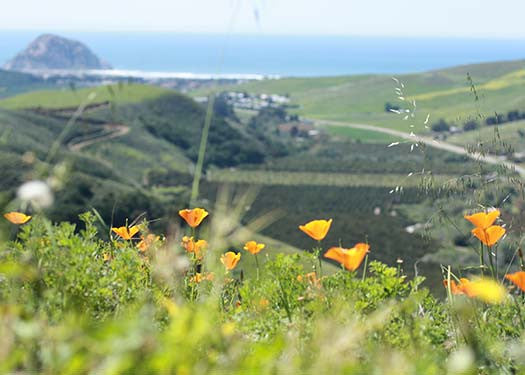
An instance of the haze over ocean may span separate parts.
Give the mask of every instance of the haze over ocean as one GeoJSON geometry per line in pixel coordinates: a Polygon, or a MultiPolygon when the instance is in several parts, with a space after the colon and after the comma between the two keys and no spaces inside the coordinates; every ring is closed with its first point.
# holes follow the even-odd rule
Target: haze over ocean
{"type": "MultiPolygon", "coordinates": [[[[525,58],[525,40],[446,38],[357,37],[319,36],[234,35],[127,32],[112,33],[66,32],[53,32],[59,35],[79,40],[87,44],[95,53],[118,69],[167,72],[242,74],[257,74],[287,76],[322,76],[373,73],[403,73],[423,71],[465,64],[525,58]],[[221,51],[225,51],[223,62],[219,64],[221,51]]],[[[0,65],[12,57],[41,33],[33,31],[0,31],[0,65]]]]}

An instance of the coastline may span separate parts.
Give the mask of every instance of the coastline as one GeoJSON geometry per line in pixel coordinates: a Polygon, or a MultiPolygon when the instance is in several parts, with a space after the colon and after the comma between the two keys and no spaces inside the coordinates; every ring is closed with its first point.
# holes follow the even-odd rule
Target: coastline
{"type": "Polygon", "coordinates": [[[45,78],[54,77],[67,77],[84,78],[88,77],[111,78],[131,78],[149,80],[177,79],[184,80],[252,80],[279,79],[283,77],[276,75],[252,74],[238,73],[202,73],[180,72],[163,72],[119,69],[81,70],[46,70],[24,70],[23,72],[45,78]]]}

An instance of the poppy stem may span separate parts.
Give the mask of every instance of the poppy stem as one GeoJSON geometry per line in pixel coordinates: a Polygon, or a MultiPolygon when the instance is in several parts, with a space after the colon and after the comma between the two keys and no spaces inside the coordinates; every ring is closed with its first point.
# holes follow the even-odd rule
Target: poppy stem
{"type": "Polygon", "coordinates": [[[485,268],[484,262],[483,249],[483,245],[480,241],[480,267],[482,276],[484,276],[484,266],[485,268]]]}
{"type": "Polygon", "coordinates": [[[498,258],[498,254],[497,250],[494,250],[495,262],[495,269],[496,279],[500,278],[499,277],[499,273],[498,258]]]}
{"type": "Polygon", "coordinates": [[[491,269],[491,273],[493,278],[495,277],[495,271],[491,249],[492,248],[488,247],[488,253],[489,261],[491,269]]]}
{"type": "Polygon", "coordinates": [[[317,258],[318,264],[319,265],[317,274],[319,278],[322,277],[322,266],[321,251],[322,253],[321,241],[318,241],[318,243],[319,247],[313,249],[314,256],[317,258]]]}
{"type": "Polygon", "coordinates": [[[291,310],[289,305],[288,296],[284,288],[280,279],[278,277],[278,282],[281,292],[281,297],[289,322],[292,323],[292,317],[291,310]]]}
{"type": "Polygon", "coordinates": [[[257,280],[259,280],[260,268],[258,259],[257,254],[254,254],[257,270],[257,280]]]}
{"type": "Polygon", "coordinates": [[[518,254],[520,261],[520,267],[522,271],[525,271],[525,267],[523,253],[521,248],[522,247],[518,248],[518,254]]]}
{"type": "Polygon", "coordinates": [[[368,261],[368,253],[365,257],[364,266],[363,270],[362,281],[364,282],[366,278],[367,265],[368,261]]]}

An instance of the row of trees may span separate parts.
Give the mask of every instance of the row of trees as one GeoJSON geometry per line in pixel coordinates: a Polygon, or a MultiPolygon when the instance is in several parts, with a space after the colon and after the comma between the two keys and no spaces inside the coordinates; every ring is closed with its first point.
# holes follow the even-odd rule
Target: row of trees
{"type": "MultiPolygon", "coordinates": [[[[494,116],[489,116],[485,118],[483,122],[480,123],[479,120],[471,119],[463,123],[462,127],[463,131],[471,131],[479,128],[483,123],[488,126],[490,126],[523,120],[525,119],[525,112],[521,112],[517,110],[512,110],[505,114],[501,114],[495,113],[494,116]]],[[[448,122],[444,119],[440,119],[432,125],[431,129],[435,132],[445,132],[450,131],[454,127],[460,127],[455,124],[456,123],[448,122]]]]}
{"type": "MultiPolygon", "coordinates": [[[[488,126],[492,126],[521,120],[525,120],[525,111],[521,112],[518,110],[512,110],[504,114],[495,113],[493,116],[488,116],[481,122],[475,119],[471,119],[465,122],[460,126],[442,119],[440,119],[435,123],[431,127],[434,132],[448,132],[454,127],[461,128],[465,131],[471,131],[479,128],[483,123],[488,126]]],[[[390,113],[404,110],[402,108],[389,102],[386,102],[384,108],[386,112],[390,113]]]]}

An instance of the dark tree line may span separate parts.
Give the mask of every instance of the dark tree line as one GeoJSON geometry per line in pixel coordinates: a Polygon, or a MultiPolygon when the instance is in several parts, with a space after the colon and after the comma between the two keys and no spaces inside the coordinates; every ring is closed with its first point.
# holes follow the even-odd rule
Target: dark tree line
{"type": "MultiPolygon", "coordinates": [[[[493,126],[501,124],[523,120],[525,120],[525,112],[521,112],[517,110],[511,110],[506,114],[502,114],[496,113],[492,116],[486,117],[483,122],[473,119],[471,119],[463,123],[462,126],[463,131],[471,131],[477,129],[484,124],[487,126],[493,126]]],[[[435,132],[445,132],[450,131],[451,128],[457,125],[440,118],[437,122],[432,125],[431,129],[435,132]]]]}

